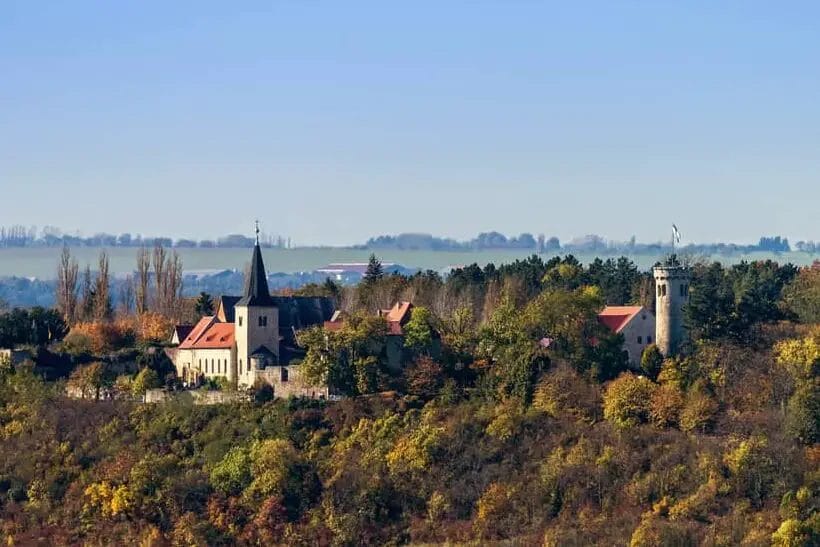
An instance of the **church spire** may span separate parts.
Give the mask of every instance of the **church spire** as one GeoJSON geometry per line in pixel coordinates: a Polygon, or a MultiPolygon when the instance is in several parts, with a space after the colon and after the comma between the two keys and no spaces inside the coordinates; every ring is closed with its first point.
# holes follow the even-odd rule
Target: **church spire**
{"type": "Polygon", "coordinates": [[[257,238],[254,246],[250,270],[246,282],[243,298],[236,304],[240,306],[274,306],[275,304],[270,294],[267,282],[265,269],[261,253],[258,236],[259,232],[257,221],[256,233],[257,238]]]}

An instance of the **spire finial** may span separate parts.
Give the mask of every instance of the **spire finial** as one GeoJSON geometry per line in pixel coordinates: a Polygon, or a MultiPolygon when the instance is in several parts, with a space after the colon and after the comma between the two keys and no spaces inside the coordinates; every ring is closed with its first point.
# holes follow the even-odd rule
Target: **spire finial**
{"type": "Polygon", "coordinates": [[[256,244],[258,247],[259,243],[259,233],[260,235],[259,223],[258,219],[256,220],[255,221],[255,228],[256,244]]]}

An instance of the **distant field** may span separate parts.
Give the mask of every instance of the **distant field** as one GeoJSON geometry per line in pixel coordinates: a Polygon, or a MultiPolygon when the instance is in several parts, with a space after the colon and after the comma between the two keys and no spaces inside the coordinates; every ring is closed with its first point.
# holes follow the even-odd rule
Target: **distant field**
{"type": "MultiPolygon", "coordinates": [[[[385,251],[377,253],[383,262],[391,262],[414,268],[441,270],[450,266],[466,265],[475,262],[483,266],[488,262],[503,263],[526,257],[533,253],[522,251],[477,251],[455,252],[411,251],[385,251]]],[[[333,262],[364,262],[369,256],[371,251],[340,248],[307,248],[290,250],[270,249],[262,250],[268,273],[310,271],[333,262]]],[[[0,248],[0,277],[7,276],[34,277],[49,279],[55,277],[61,248],[0,248]]],[[[195,249],[178,249],[186,271],[206,270],[242,269],[250,257],[250,249],[195,249]]],[[[761,260],[770,259],[797,264],[808,264],[818,257],[803,253],[792,252],[778,255],[771,253],[755,253],[747,255],[713,256],[707,258],[727,263],[734,263],[744,260],[761,260]]],[[[112,274],[121,274],[134,271],[136,248],[112,248],[108,250],[112,274]]],[[[92,248],[71,249],[83,268],[88,262],[94,270],[99,249],[92,248]]],[[[640,255],[629,257],[642,268],[648,268],[658,260],[658,256],[640,255]]],[[[594,259],[595,254],[577,254],[578,259],[585,263],[594,259]]]]}

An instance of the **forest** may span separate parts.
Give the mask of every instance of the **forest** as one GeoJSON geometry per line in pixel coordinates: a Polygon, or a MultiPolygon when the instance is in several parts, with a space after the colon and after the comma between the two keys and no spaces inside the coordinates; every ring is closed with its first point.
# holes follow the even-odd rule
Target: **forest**
{"type": "Polygon", "coordinates": [[[297,333],[306,354],[300,365],[312,381],[329,383],[342,396],[339,400],[273,399],[269,386],[255,385],[247,400],[217,405],[196,405],[184,393],[163,404],[143,404],[138,397],[148,386],[175,386],[174,375],[161,351],[175,322],[213,312],[210,294],[187,300],[178,295],[176,258],[157,252],[142,257],[144,271],[160,263],[160,275],[145,276],[135,285],[134,306],[113,306],[105,279],[82,276],[65,255],[57,310],[12,310],[0,315],[0,346],[27,348],[30,358],[16,363],[0,356],[0,533],[8,545],[455,545],[807,546],[820,544],[820,265],[801,268],[769,261],[734,264],[691,262],[691,298],[685,312],[690,341],[680,355],[667,359],[649,345],[637,369],[628,367],[620,337],[603,328],[596,318],[603,305],[639,304],[654,310],[654,279],[625,258],[600,260],[584,266],[571,256],[546,260],[538,256],[502,265],[466,266],[445,277],[430,271],[408,276],[385,274],[375,256],[360,285],[310,284],[295,293],[332,297],[347,320],[332,334],[317,327],[297,333]],[[413,301],[412,317],[405,327],[401,370],[387,367],[385,320],[374,312],[401,300],[413,301]],[[102,398],[101,389],[124,395],[102,398]],[[66,397],[68,387],[83,395],[66,397]]]}

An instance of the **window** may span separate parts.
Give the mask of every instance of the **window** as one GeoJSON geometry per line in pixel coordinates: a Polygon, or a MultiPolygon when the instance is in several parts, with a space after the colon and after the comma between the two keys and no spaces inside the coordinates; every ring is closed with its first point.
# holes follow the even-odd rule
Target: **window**
{"type": "Polygon", "coordinates": [[[239,367],[238,365],[238,370],[240,374],[243,374],[244,372],[242,359],[240,358],[238,361],[239,367]]]}
{"type": "Polygon", "coordinates": [[[660,297],[661,295],[661,287],[659,284],[657,287],[657,296],[660,297]]]}
{"type": "Polygon", "coordinates": [[[239,316],[237,317],[238,321],[238,326],[241,327],[243,323],[243,319],[242,316],[239,316]]]}
{"type": "Polygon", "coordinates": [[[198,366],[199,370],[202,370],[202,361],[201,357],[198,361],[198,366]]]}
{"type": "Polygon", "coordinates": [[[280,372],[280,381],[283,382],[287,382],[288,380],[288,369],[286,368],[282,368],[280,372]]]}
{"type": "Polygon", "coordinates": [[[661,296],[664,297],[667,295],[667,288],[666,284],[662,284],[661,287],[661,296]]]}
{"type": "Polygon", "coordinates": [[[251,368],[251,361],[249,360],[247,364],[247,371],[250,372],[251,368]]]}
{"type": "Polygon", "coordinates": [[[265,316],[259,316],[258,321],[260,327],[266,327],[267,325],[267,317],[265,316]]]}
{"type": "Polygon", "coordinates": [[[680,296],[683,297],[685,296],[685,292],[686,286],[682,284],[679,288],[680,288],[680,296]]]}
{"type": "Polygon", "coordinates": [[[642,336],[638,336],[637,338],[637,342],[638,344],[642,344],[643,343],[643,339],[642,336]]]}

